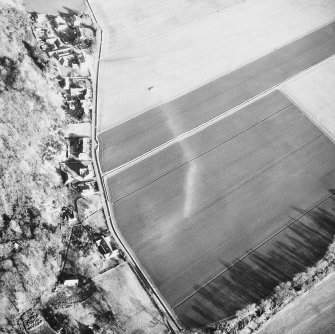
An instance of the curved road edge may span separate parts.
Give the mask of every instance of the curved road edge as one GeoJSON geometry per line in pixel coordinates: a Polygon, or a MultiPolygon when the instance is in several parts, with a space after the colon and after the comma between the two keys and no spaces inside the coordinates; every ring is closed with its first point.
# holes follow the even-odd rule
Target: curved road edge
{"type": "Polygon", "coordinates": [[[177,318],[173,311],[161,295],[155,286],[151,281],[146,272],[136,260],[136,258],[132,251],[123,238],[117,227],[114,223],[115,221],[113,213],[108,200],[108,192],[105,186],[98,157],[98,153],[99,145],[97,135],[97,120],[98,116],[97,107],[98,83],[100,60],[102,45],[102,39],[103,31],[98,22],[91,6],[88,0],[85,0],[86,4],[97,27],[97,43],[96,50],[98,50],[94,62],[94,75],[92,76],[94,96],[92,112],[92,159],[98,185],[101,192],[102,204],[105,214],[108,227],[111,233],[116,239],[129,260],[129,264],[141,284],[156,307],[160,312],[164,319],[167,327],[171,330],[172,333],[180,333],[184,328],[177,319],[177,318]]]}

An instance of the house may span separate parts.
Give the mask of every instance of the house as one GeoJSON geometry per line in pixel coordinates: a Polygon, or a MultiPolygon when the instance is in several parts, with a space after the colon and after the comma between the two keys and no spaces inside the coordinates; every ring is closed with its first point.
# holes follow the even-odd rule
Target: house
{"type": "Polygon", "coordinates": [[[48,19],[45,24],[45,25],[47,29],[47,36],[51,38],[52,37],[58,37],[53,28],[50,21],[48,19]]]}
{"type": "Polygon", "coordinates": [[[91,120],[92,116],[92,108],[84,107],[83,110],[84,108],[85,119],[87,120],[91,120]]]}
{"type": "Polygon", "coordinates": [[[35,36],[37,40],[41,41],[46,39],[48,35],[47,33],[47,29],[45,28],[38,27],[34,27],[33,31],[35,36]]]}
{"type": "Polygon", "coordinates": [[[94,33],[93,29],[87,27],[79,26],[75,26],[74,28],[76,32],[77,38],[78,44],[79,42],[80,47],[85,48],[91,45],[91,44],[94,39],[94,33]]]}
{"type": "Polygon", "coordinates": [[[70,67],[70,63],[68,58],[64,57],[65,58],[61,58],[59,61],[62,66],[66,67],[70,67]]]}
{"type": "Polygon", "coordinates": [[[57,55],[59,58],[59,61],[62,66],[67,67],[71,67],[72,65],[73,60],[74,58],[73,54],[69,53],[61,56],[58,56],[58,52],[57,55]]]}
{"type": "MultiPolygon", "coordinates": [[[[67,147],[67,158],[74,158],[78,160],[91,160],[91,127],[90,123],[80,123],[73,127],[72,131],[69,131],[66,139],[67,147]]],[[[74,102],[72,99],[68,103],[69,108],[72,109],[74,102]]]]}
{"type": "Polygon", "coordinates": [[[62,45],[61,41],[57,38],[54,42],[53,45],[54,43],[54,48],[58,50],[59,49],[60,49],[62,45]]]}
{"type": "Polygon", "coordinates": [[[82,53],[78,54],[78,59],[80,63],[84,63],[86,60],[83,53],[81,52],[82,53]]]}
{"type": "Polygon", "coordinates": [[[80,121],[84,120],[83,119],[84,114],[84,110],[82,107],[81,102],[79,97],[75,97],[71,99],[67,100],[64,106],[65,108],[65,112],[69,114],[71,116],[75,118],[80,121]]]}
{"type": "Polygon", "coordinates": [[[77,62],[73,62],[72,64],[72,68],[74,69],[78,69],[77,70],[81,67],[80,66],[77,62]]]}
{"type": "Polygon", "coordinates": [[[86,92],[85,99],[92,99],[93,97],[93,90],[91,80],[87,79],[85,80],[86,92]]]}
{"type": "Polygon", "coordinates": [[[78,57],[78,53],[77,52],[74,56],[73,62],[72,63],[72,67],[75,68],[79,69],[80,68],[80,64],[81,64],[78,57]]]}
{"type": "Polygon", "coordinates": [[[58,83],[60,87],[63,91],[66,91],[70,89],[70,78],[68,77],[64,77],[58,76],[57,79],[58,79],[58,83]]]}
{"type": "Polygon", "coordinates": [[[85,90],[85,88],[70,88],[70,96],[72,97],[79,96],[83,94],[85,90]]]}
{"type": "Polygon", "coordinates": [[[76,101],[74,100],[69,100],[68,102],[67,100],[67,105],[70,110],[75,110],[76,108],[76,101]]]}
{"type": "Polygon", "coordinates": [[[112,259],[119,260],[121,254],[119,249],[117,247],[114,240],[109,236],[103,236],[94,242],[96,243],[96,244],[100,253],[106,258],[104,259],[112,259]]]}
{"type": "Polygon", "coordinates": [[[90,120],[90,117],[92,109],[92,101],[90,100],[88,100],[84,99],[86,100],[81,100],[81,104],[85,114],[90,120]]]}
{"type": "Polygon", "coordinates": [[[53,56],[56,52],[59,52],[59,49],[62,48],[63,45],[59,39],[60,38],[54,37],[48,37],[45,39],[45,43],[48,47],[48,55],[49,57],[53,56]]]}
{"type": "Polygon", "coordinates": [[[70,185],[72,189],[76,190],[78,192],[83,196],[89,196],[98,193],[99,189],[98,188],[97,183],[94,179],[90,181],[76,182],[72,182],[70,185]]]}
{"type": "Polygon", "coordinates": [[[64,162],[60,162],[60,167],[64,184],[69,187],[78,192],[84,196],[88,195],[92,195],[98,192],[98,188],[96,182],[94,170],[92,162],[88,160],[84,161],[77,160],[72,158],[64,162]]]}
{"type": "Polygon", "coordinates": [[[59,45],[57,49],[59,57],[62,57],[68,55],[73,54],[72,49],[71,47],[63,46],[63,44],[61,44],[61,43],[58,39],[56,40],[60,43],[56,45],[59,45]]]}
{"type": "Polygon", "coordinates": [[[96,244],[100,253],[107,259],[111,258],[118,259],[120,254],[120,252],[118,248],[114,245],[113,247],[112,244],[112,240],[110,236],[104,237],[106,236],[102,236],[101,238],[95,241],[96,244]]]}
{"type": "Polygon", "coordinates": [[[91,139],[89,138],[81,138],[82,150],[79,154],[79,159],[83,158],[88,157],[91,151],[91,139]]]}
{"type": "MultiPolygon", "coordinates": [[[[59,59],[58,55],[57,50],[52,50],[50,51],[51,50],[47,51],[47,53],[50,58],[53,57],[57,59],[58,61],[59,59]]],[[[48,44],[47,49],[48,50],[50,48],[48,44]]]]}
{"type": "Polygon", "coordinates": [[[71,19],[71,24],[75,27],[79,27],[81,25],[81,21],[79,17],[76,15],[72,15],[70,19],[71,19]]]}
{"type": "Polygon", "coordinates": [[[84,181],[82,177],[79,174],[79,172],[77,173],[65,163],[60,163],[61,169],[65,174],[65,185],[68,185],[74,182],[79,182],[84,181]]]}
{"type": "Polygon", "coordinates": [[[43,42],[40,46],[41,50],[46,52],[48,49],[48,45],[47,44],[43,42]]]}
{"type": "Polygon", "coordinates": [[[96,244],[100,253],[106,258],[110,257],[109,256],[112,252],[112,248],[110,244],[110,237],[106,237],[102,236],[102,238],[96,241],[96,244]]]}
{"type": "Polygon", "coordinates": [[[54,19],[54,22],[56,30],[61,30],[59,31],[67,29],[69,27],[67,23],[62,17],[58,16],[54,19]]]}
{"type": "Polygon", "coordinates": [[[64,47],[60,40],[58,38],[50,37],[52,38],[47,38],[46,41],[45,41],[48,46],[48,56],[50,57],[54,56],[57,60],[58,58],[59,60],[60,56],[63,56],[67,54],[71,54],[72,50],[68,47],[64,47]]]}
{"type": "Polygon", "coordinates": [[[40,26],[46,26],[46,22],[48,21],[48,18],[47,14],[43,14],[37,13],[36,22],[36,26],[42,27],[40,26]]]}
{"type": "Polygon", "coordinates": [[[57,37],[47,37],[45,40],[45,41],[52,49],[56,49],[54,42],[55,43],[57,39],[57,37]]]}
{"type": "Polygon", "coordinates": [[[63,285],[65,286],[74,287],[72,286],[77,286],[79,281],[78,279],[66,279],[65,281],[64,279],[63,285]]]}
{"type": "Polygon", "coordinates": [[[74,211],[69,207],[63,206],[61,212],[61,218],[63,222],[67,222],[70,225],[77,223],[77,219],[74,211]]]}
{"type": "Polygon", "coordinates": [[[77,76],[73,76],[72,78],[71,76],[72,82],[73,87],[79,87],[86,88],[86,77],[77,76]]]}
{"type": "Polygon", "coordinates": [[[93,165],[91,161],[82,161],[71,158],[66,161],[60,163],[60,167],[63,173],[65,173],[66,177],[65,185],[68,185],[75,182],[82,182],[91,181],[95,179],[93,165]]]}

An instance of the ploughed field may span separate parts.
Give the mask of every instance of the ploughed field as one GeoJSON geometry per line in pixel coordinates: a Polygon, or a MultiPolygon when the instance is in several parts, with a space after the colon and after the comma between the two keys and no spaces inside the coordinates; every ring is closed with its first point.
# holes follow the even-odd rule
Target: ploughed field
{"type": "MultiPolygon", "coordinates": [[[[120,172],[110,175],[107,180],[109,192],[118,228],[155,284],[186,326],[202,325],[230,316],[248,303],[258,301],[269,293],[277,283],[290,278],[321,257],[335,231],[335,227],[330,213],[334,203],[332,193],[335,177],[335,146],[308,118],[278,90],[268,95],[184,139],[169,146],[120,172]]],[[[175,137],[176,128],[171,123],[169,129],[175,137]]]]}
{"type": "MultiPolygon", "coordinates": [[[[99,135],[100,151],[100,160],[102,171],[106,172],[116,168],[184,133],[214,118],[265,91],[320,62],[335,53],[335,21],[311,33],[233,71],[172,101],[162,104],[105,131],[99,135]]],[[[104,114],[109,115],[115,108],[111,107],[109,109],[105,107],[104,114]]],[[[108,91],[108,96],[112,95],[118,97],[117,93],[108,91]]],[[[121,107],[119,114],[125,113],[121,107]]],[[[103,87],[109,87],[108,83],[106,83],[103,87]]]]}

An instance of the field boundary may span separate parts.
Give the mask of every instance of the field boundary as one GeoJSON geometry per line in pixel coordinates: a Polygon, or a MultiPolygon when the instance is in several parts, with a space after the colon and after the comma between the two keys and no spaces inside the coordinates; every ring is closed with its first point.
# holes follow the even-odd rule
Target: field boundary
{"type": "MultiPolygon", "coordinates": [[[[329,131],[322,125],[318,122],[316,118],[311,115],[307,108],[297,101],[290,94],[285,87],[281,87],[280,90],[283,95],[294,105],[305,114],[305,115],[316,127],[320,129],[325,136],[327,136],[335,145],[335,134],[333,134],[329,131]]],[[[334,55],[330,58],[334,58],[335,56],[334,55]]]]}
{"type": "Polygon", "coordinates": [[[270,324],[280,316],[291,308],[297,306],[295,305],[301,301],[301,299],[302,299],[306,297],[324,283],[335,276],[335,272],[332,272],[323,279],[315,284],[311,289],[306,291],[306,292],[299,296],[294,300],[290,303],[288,304],[272,317],[267,321],[265,322],[263,326],[260,326],[256,333],[264,329],[268,325],[270,324]]]}

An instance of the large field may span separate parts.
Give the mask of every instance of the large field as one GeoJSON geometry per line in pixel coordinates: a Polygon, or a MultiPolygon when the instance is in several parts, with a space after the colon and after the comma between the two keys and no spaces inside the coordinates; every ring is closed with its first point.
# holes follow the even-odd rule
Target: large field
{"type": "Polygon", "coordinates": [[[320,129],[325,129],[314,116],[320,105],[326,122],[331,119],[333,82],[331,74],[326,78],[323,103],[315,102],[313,78],[317,78],[322,86],[322,75],[308,75],[310,67],[318,68],[319,63],[331,63],[330,59],[335,53],[335,2],[324,0],[297,1],[293,0],[196,1],[176,0],[155,6],[153,0],[100,1],[92,0],[91,5],[103,30],[103,37],[98,84],[98,120],[99,162],[107,189],[116,227],[152,281],[186,326],[199,326],[230,316],[249,303],[258,301],[268,295],[278,283],[290,279],[322,256],[335,232],[335,225],[329,215],[334,206],[335,146],[320,129]],[[309,92],[301,95],[305,82],[309,92]],[[306,97],[311,100],[305,108],[306,97]]]}
{"type": "MultiPolygon", "coordinates": [[[[132,4],[133,14],[114,21],[114,16],[119,16],[115,1],[102,1],[92,0],[91,4],[104,31],[100,67],[100,83],[98,105],[100,112],[98,123],[99,131],[107,130],[163,103],[174,99],[202,86],[297,40],[330,23],[335,20],[335,2],[327,0],[250,0],[241,2],[233,6],[232,0],[220,0],[221,5],[210,6],[215,0],[197,0],[203,6],[192,6],[192,1],[186,0],[172,1],[181,9],[164,11],[163,4],[170,1],[161,1],[159,6],[137,10],[138,4],[152,3],[152,0],[126,1],[132,4]],[[191,7],[189,11],[182,11],[182,5],[187,8],[191,7]],[[127,46],[123,45],[123,41],[127,41],[127,46]]],[[[314,42],[309,48],[320,48],[320,57],[324,57],[324,36],[314,42]]],[[[281,58],[271,58],[277,66],[281,58]]],[[[295,58],[295,64],[299,71],[300,61],[295,58]]],[[[306,55],[302,55],[301,65],[304,66],[306,55]]],[[[334,38],[333,32],[328,38],[334,38]]],[[[287,58],[291,55],[288,51],[287,58]]]]}
{"type": "MultiPolygon", "coordinates": [[[[198,315],[194,308],[204,296],[204,285],[214,286],[236,270],[234,266],[227,271],[234,261],[241,258],[279,231],[293,220],[301,217],[301,211],[308,211],[322,203],[327,203],[335,177],[335,147],[305,115],[279,92],[275,92],[221,120],[192,136],[171,146],[115,175],[108,178],[109,191],[118,227],[146,270],[165,297],[185,323],[207,323],[230,315],[247,302],[263,297],[278,280],[278,273],[273,276],[269,274],[267,285],[250,296],[234,297],[247,282],[242,282],[234,288],[230,286],[229,291],[221,289],[226,307],[215,309],[215,303],[200,301],[201,307],[210,309],[208,316],[198,315]]],[[[295,266],[292,270],[302,269],[306,261],[302,257],[300,266],[295,266]]],[[[291,233],[281,242],[297,237],[291,233]]],[[[277,248],[266,247],[265,255],[277,248]]],[[[289,277],[291,273],[283,270],[282,276],[289,277]]],[[[248,280],[254,279],[249,272],[248,280]]],[[[301,224],[300,219],[294,224],[301,224]]],[[[264,246],[260,251],[262,255],[264,246]]]]}
{"type": "Polygon", "coordinates": [[[332,23],[274,52],[248,64],[177,99],[161,105],[104,132],[99,136],[100,146],[100,159],[103,172],[109,171],[119,166],[192,129],[267,90],[325,59],[335,53],[335,23],[332,23]]]}

